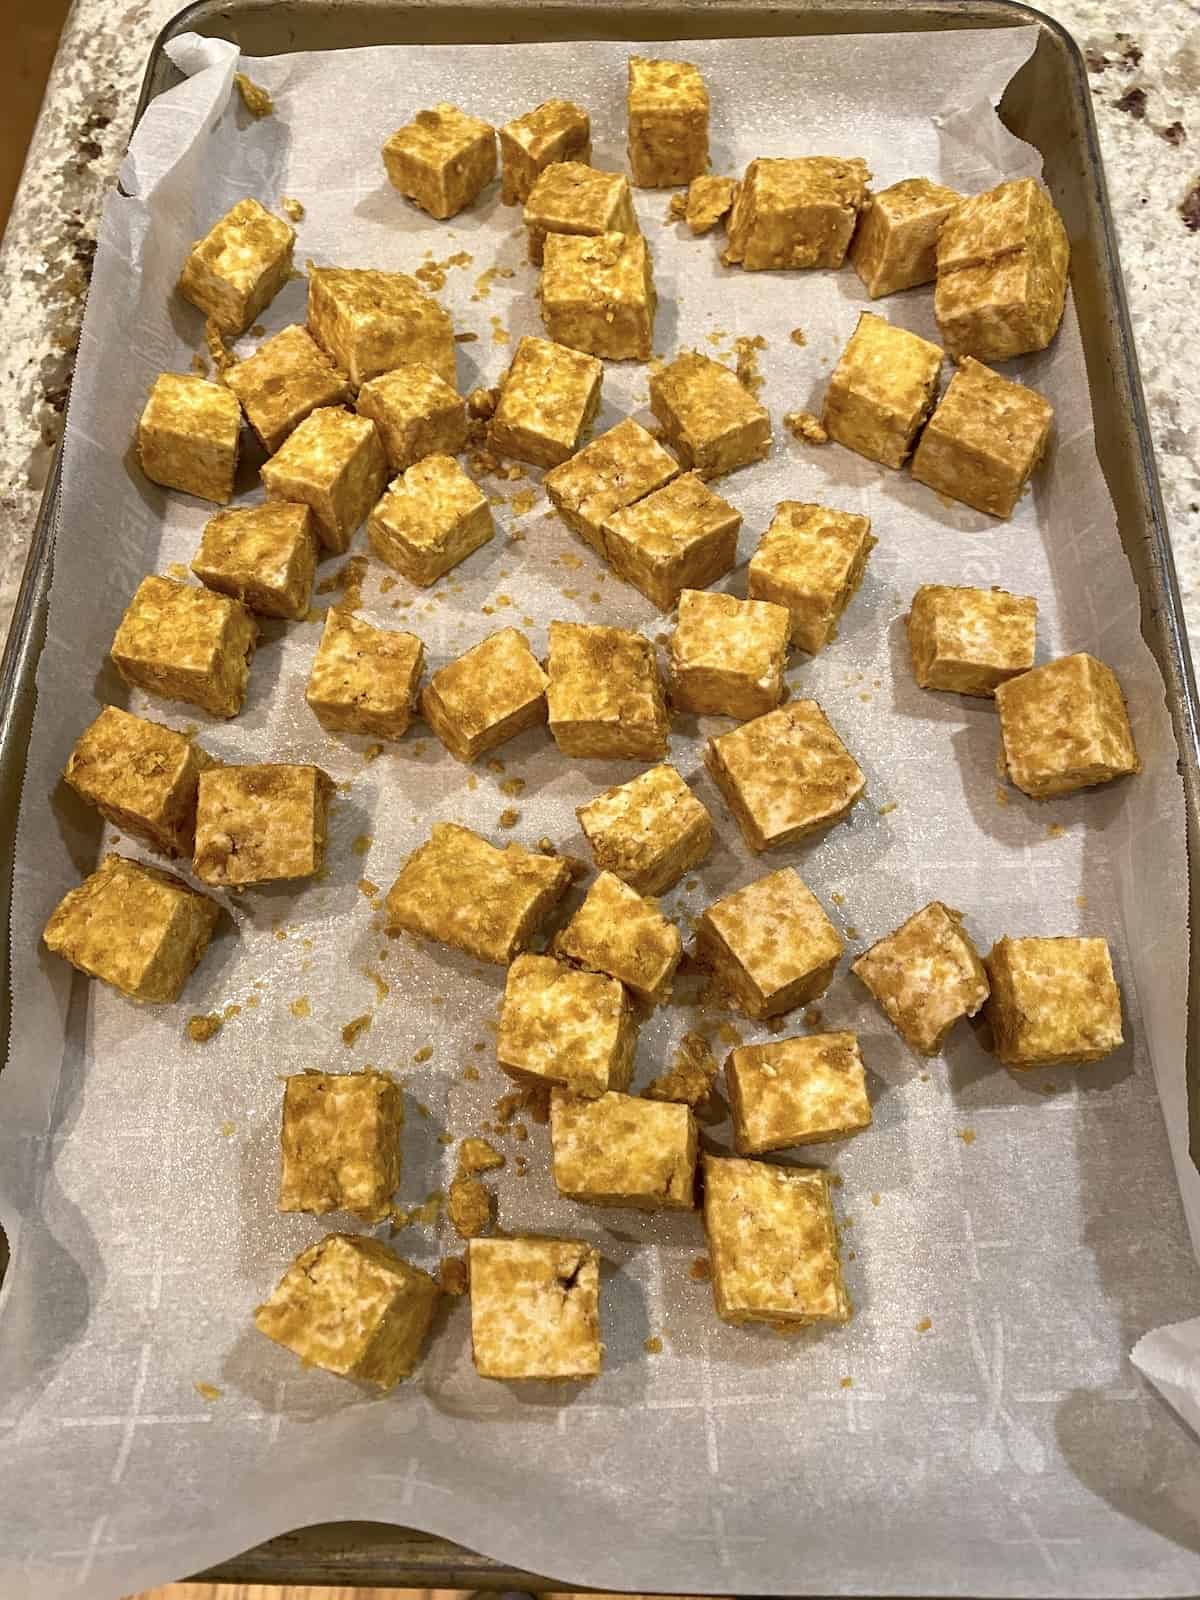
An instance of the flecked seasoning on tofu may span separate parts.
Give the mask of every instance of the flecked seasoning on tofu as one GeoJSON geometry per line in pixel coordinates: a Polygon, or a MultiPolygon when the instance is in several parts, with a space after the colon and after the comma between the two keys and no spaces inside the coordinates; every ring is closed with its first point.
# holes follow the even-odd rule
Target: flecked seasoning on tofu
{"type": "Polygon", "coordinates": [[[615,874],[642,895],[664,894],[691,868],[698,865],[711,851],[713,834],[709,812],[672,766],[660,763],[623,784],[607,789],[575,811],[598,868],[615,874]]]}
{"type": "Polygon", "coordinates": [[[581,1380],[599,1375],[603,1357],[599,1319],[599,1256],[593,1246],[578,1240],[540,1238],[472,1239],[468,1248],[473,1359],[480,1377],[502,1380],[581,1380]]]}
{"type": "Polygon", "coordinates": [[[694,1208],[698,1129],[689,1106],[611,1092],[596,1099],[584,1099],[558,1088],[551,1095],[550,1124],[553,1180],[560,1193],[581,1203],[648,1210],[689,1210],[694,1208]]]}
{"type": "Polygon", "coordinates": [[[757,1155],[795,1145],[822,1142],[847,1137],[869,1126],[873,1117],[865,1081],[865,1070],[856,1034],[836,1031],[739,1047],[727,1056],[725,1071],[736,1149],[740,1155],[757,1155]]]}
{"type": "Polygon", "coordinates": [[[758,1020],[776,1016],[817,999],[829,985],[845,945],[813,893],[793,870],[786,868],[756,880],[712,903],[703,913],[697,927],[697,958],[712,971],[718,985],[744,1014],[758,1020]]]}
{"type": "Polygon", "coordinates": [[[938,1055],[952,1026],[961,1018],[976,1015],[988,997],[988,981],[976,949],[962,923],[962,913],[934,900],[908,919],[903,925],[873,945],[852,964],[851,971],[861,980],[908,1046],[924,1056],[938,1055]]]}
{"type": "Polygon", "coordinates": [[[435,454],[418,461],[396,478],[370,513],[367,530],[370,546],[376,555],[418,586],[427,587],[493,538],[495,527],[490,507],[482,491],[451,455],[435,454]]]}
{"type": "Polygon", "coordinates": [[[609,1090],[625,1090],[630,1081],[639,1028],[622,985],[606,975],[580,971],[549,956],[526,953],[516,956],[508,971],[497,1039],[497,1059],[502,1069],[518,1079],[563,1085],[579,1095],[595,1099],[609,1090]]]}
{"type": "Polygon", "coordinates": [[[215,766],[200,775],[193,870],[201,880],[214,885],[237,886],[314,876],[324,862],[328,806],[334,783],[322,769],[313,765],[269,763],[234,766],[215,766]]]}

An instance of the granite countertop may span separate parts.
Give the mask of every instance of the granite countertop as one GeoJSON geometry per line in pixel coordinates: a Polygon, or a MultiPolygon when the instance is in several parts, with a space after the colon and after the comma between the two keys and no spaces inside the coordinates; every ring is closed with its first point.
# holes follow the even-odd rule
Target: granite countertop
{"type": "MultiPolygon", "coordinates": [[[[0,249],[0,577],[0,635],[5,631],[22,572],[31,530],[62,422],[95,243],[98,214],[126,145],[147,54],[158,30],[178,8],[179,0],[75,0],[61,40],[22,181],[0,249]]],[[[1200,659],[1200,375],[1193,310],[1200,273],[1200,0],[1043,0],[1042,8],[1070,29],[1086,53],[1159,468],[1194,650],[1200,659]]]]}

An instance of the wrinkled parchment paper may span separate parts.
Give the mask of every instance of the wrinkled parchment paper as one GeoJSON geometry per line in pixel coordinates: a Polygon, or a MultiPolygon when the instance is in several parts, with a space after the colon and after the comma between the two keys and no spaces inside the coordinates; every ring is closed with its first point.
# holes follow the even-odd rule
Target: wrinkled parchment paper
{"type": "MultiPolygon", "coordinates": [[[[982,948],[1003,933],[1105,932],[1112,941],[1127,1010],[1127,1046],[1082,1072],[1004,1073],[963,1025],[940,1061],[915,1060],[842,971],[822,1005],[826,1025],[860,1029],[876,1110],[869,1133],[812,1154],[835,1169],[853,1324],[792,1339],[720,1325],[693,1266],[705,1249],[698,1218],[586,1210],[554,1196],[544,1129],[508,1139],[499,1210],[506,1228],[578,1232],[604,1255],[605,1374],[590,1388],[503,1387],[473,1375],[465,1302],[449,1303],[418,1375],[383,1401],[299,1364],[251,1330],[250,1313],[295,1253],[332,1224],[274,1212],[279,1073],[372,1064],[402,1073],[408,1101],[402,1207],[449,1183],[455,1138],[476,1130],[507,1085],[494,1065],[491,1031],[504,973],[381,935],[374,901],[436,818],[460,819],[498,838],[501,811],[520,811],[511,836],[585,854],[573,808],[635,767],[561,759],[543,731],[503,749],[503,771],[460,767],[420,727],[373,759],[366,740],[325,736],[302,700],[318,625],[266,625],[243,715],[227,724],[124,693],[105,657],[116,620],[142,574],[189,561],[210,508],[147,484],[129,458],[133,423],[156,372],[186,369],[202,338],[198,314],[170,292],[187,245],[239,196],[303,201],[297,259],[414,270],[453,257],[440,292],[460,331],[459,386],[496,382],[519,336],[539,326],[517,213],[489,197],[450,224],[432,225],[386,186],[377,152],[385,136],[417,109],[445,97],[497,122],[553,93],[579,99],[594,115],[597,164],[621,166],[625,45],[351,51],[246,63],[275,99],[275,116],[254,123],[231,92],[232,49],[197,41],[180,52],[191,80],[151,106],[106,215],[69,419],[56,571],[22,814],[13,922],[14,1038],[0,1094],[3,1218],[15,1248],[0,1322],[0,1589],[5,1597],[113,1596],[198,1569],[287,1527],[348,1516],[415,1524],[564,1581],[627,1589],[778,1593],[1180,1595],[1200,1589],[1200,1456],[1194,1438],[1128,1364],[1137,1337],[1195,1311],[1199,1285],[1154,1082],[1181,1139],[1185,968],[1183,812],[1162,685],[1138,633],[1138,603],[1093,448],[1083,360],[1072,310],[1050,352],[1012,366],[1056,404],[1057,445],[1012,522],[997,524],[841,449],[799,446],[779,424],[784,410],[814,407],[865,298],[853,272],[750,276],[718,265],[719,237],[697,241],[666,220],[668,194],[637,194],[661,295],[655,349],[731,351],[754,335],[777,436],[770,460],[721,484],[744,514],[743,561],[784,496],[869,513],[880,542],[835,646],[788,671],[793,690],[817,696],[869,775],[868,795],[848,824],[805,847],[755,863],[699,765],[704,723],[676,722],[671,756],[715,813],[715,854],[666,901],[683,923],[716,895],[778,864],[795,863],[859,949],[936,895],[962,908],[982,948]],[[55,778],[78,731],[108,699],[188,727],[221,759],[319,760],[340,784],[325,882],[245,893],[178,1006],[142,1011],[41,954],[36,934],[55,901],[96,859],[101,831],[55,778]],[[1147,770],[1136,780],[1041,807],[996,784],[996,720],[989,706],[915,689],[900,620],[920,581],[998,583],[1038,596],[1040,658],[1088,647],[1120,672],[1147,770]],[[204,1047],[183,1039],[188,1016],[230,1009],[222,1032],[204,1047]]],[[[737,172],[758,153],[861,153],[881,184],[920,172],[972,191],[1037,166],[991,111],[1032,32],[663,45],[701,63],[713,88],[714,171],[737,172]]],[[[540,650],[551,616],[622,623],[659,636],[667,624],[529,497],[537,473],[491,483],[500,536],[429,594],[370,570],[362,614],[421,634],[436,666],[506,622],[526,626],[540,650]]],[[[722,1020],[678,1004],[642,1030],[637,1083],[662,1070],[682,1031],[722,1020]]],[[[645,368],[608,365],[600,427],[645,410],[645,368]]],[[[395,1243],[426,1266],[457,1245],[444,1223],[407,1227],[395,1243]]],[[[874,308],[936,338],[927,288],[874,308]]],[[[270,331],[303,318],[305,285],[293,281],[262,319],[270,331]]]]}

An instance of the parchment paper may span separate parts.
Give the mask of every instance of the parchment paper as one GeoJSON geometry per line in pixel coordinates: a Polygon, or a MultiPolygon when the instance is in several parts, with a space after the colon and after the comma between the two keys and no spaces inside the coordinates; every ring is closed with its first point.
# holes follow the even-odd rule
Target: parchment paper
{"type": "MultiPolygon", "coordinates": [[[[147,484],[130,460],[130,437],[147,388],[159,369],[185,370],[202,337],[199,316],[171,292],[186,246],[240,195],[304,202],[297,259],[410,270],[465,252],[440,291],[460,331],[459,386],[496,382],[518,336],[539,326],[518,214],[489,198],[448,225],[432,225],[386,186],[377,152],[388,131],[443,97],[497,122],[554,92],[581,100],[594,116],[597,164],[621,165],[625,45],[396,49],[250,61],[248,71],[275,96],[275,116],[253,123],[231,93],[232,49],[196,42],[181,53],[195,77],[151,106],[104,222],[68,424],[56,571],[22,813],[12,932],[15,1035],[0,1094],[3,1218],[14,1248],[0,1323],[0,1589],[5,1597],[113,1596],[197,1569],[284,1528],[345,1516],[414,1524],[566,1581],[621,1589],[775,1593],[1181,1595],[1200,1589],[1200,1458],[1194,1438],[1128,1364],[1135,1338],[1196,1310],[1198,1282],[1154,1082],[1181,1140],[1185,976],[1183,809],[1162,685],[1138,631],[1138,601],[1097,462],[1074,311],[1050,351],[1010,369],[1051,396],[1058,415],[1055,449],[1011,522],[998,524],[840,449],[798,446],[779,423],[784,410],[814,407],[865,298],[854,272],[751,276],[718,265],[719,237],[696,241],[666,219],[668,194],[637,194],[661,295],[655,349],[732,351],[735,336],[756,336],[777,438],[770,459],[720,486],[744,514],[743,562],[781,497],[813,498],[870,515],[880,542],[834,646],[788,671],[792,690],[817,696],[869,775],[868,796],[847,824],[803,848],[754,862],[700,766],[700,739],[723,724],[675,723],[671,756],[715,813],[715,855],[666,901],[684,924],[717,894],[784,862],[797,865],[858,950],[935,895],[961,907],[981,948],[1003,933],[1107,933],[1126,1000],[1127,1045],[1083,1071],[1005,1074],[964,1025],[932,1064],[911,1057],[842,969],[822,1007],[826,1024],[860,1030],[875,1104],[875,1127],[847,1144],[805,1152],[835,1169],[854,1322],[793,1340],[721,1325],[692,1266],[705,1249],[699,1220],[586,1210],[554,1196],[543,1128],[508,1140],[499,1211],[505,1228],[573,1231],[601,1248],[606,1370],[590,1388],[505,1387],[473,1375],[465,1302],[450,1303],[417,1376],[383,1401],[299,1364],[251,1330],[251,1308],[330,1221],[274,1213],[279,1073],[369,1063],[403,1073],[408,1097],[403,1207],[448,1184],[455,1138],[477,1129],[505,1087],[491,1038],[504,973],[381,936],[374,900],[436,818],[457,818],[498,837],[501,811],[520,810],[513,836],[586,855],[573,807],[637,768],[561,759],[543,731],[503,749],[504,772],[460,767],[420,728],[372,760],[365,740],[324,736],[302,700],[318,625],[266,625],[243,715],[228,724],[124,694],[105,656],[116,621],[142,574],[189,561],[210,508],[147,484]],[[178,1006],[141,1011],[42,954],[36,936],[54,903],[112,840],[56,781],[77,733],[108,699],[188,727],[221,759],[319,760],[339,782],[327,879],[311,887],[245,893],[178,1006]],[[921,581],[997,583],[1038,596],[1040,659],[1086,647],[1114,665],[1127,693],[1146,771],[1138,779],[1041,807],[997,786],[992,708],[914,688],[901,620],[921,581]],[[206,1046],[183,1039],[189,1015],[232,1009],[206,1046]],[[346,1046],[343,1025],[365,1015],[372,1025],[346,1046]]],[[[863,154],[880,185],[921,172],[971,191],[1037,166],[991,110],[1035,36],[1005,32],[662,45],[699,62],[713,87],[714,170],[733,172],[760,153],[863,154]]],[[[540,650],[551,616],[621,623],[661,636],[667,624],[538,505],[518,514],[536,475],[490,484],[501,535],[428,594],[370,570],[362,614],[421,633],[436,666],[504,623],[524,623],[540,650]]],[[[642,1029],[637,1083],[662,1070],[681,1032],[723,1020],[680,1003],[642,1029]]],[[[609,364],[599,428],[645,410],[645,368],[609,364]]],[[[426,1266],[457,1245],[444,1223],[402,1231],[396,1245],[426,1266]]],[[[928,288],[874,308],[936,339],[928,288]]],[[[304,317],[304,283],[292,282],[262,319],[270,331],[304,317]]]]}

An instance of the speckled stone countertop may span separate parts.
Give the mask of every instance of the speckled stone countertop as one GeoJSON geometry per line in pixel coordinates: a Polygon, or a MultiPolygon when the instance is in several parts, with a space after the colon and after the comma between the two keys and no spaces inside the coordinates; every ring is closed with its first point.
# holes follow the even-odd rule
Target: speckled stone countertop
{"type": "MultiPolygon", "coordinates": [[[[179,0],[75,0],[64,30],[18,195],[0,249],[0,632],[7,627],[39,501],[61,427],[100,208],[125,148],[147,55],[158,28],[178,9],[179,0]]],[[[1161,477],[1195,654],[1200,658],[1200,377],[1194,307],[1200,276],[1200,0],[1044,0],[1043,6],[1072,32],[1086,53],[1161,477]]]]}

